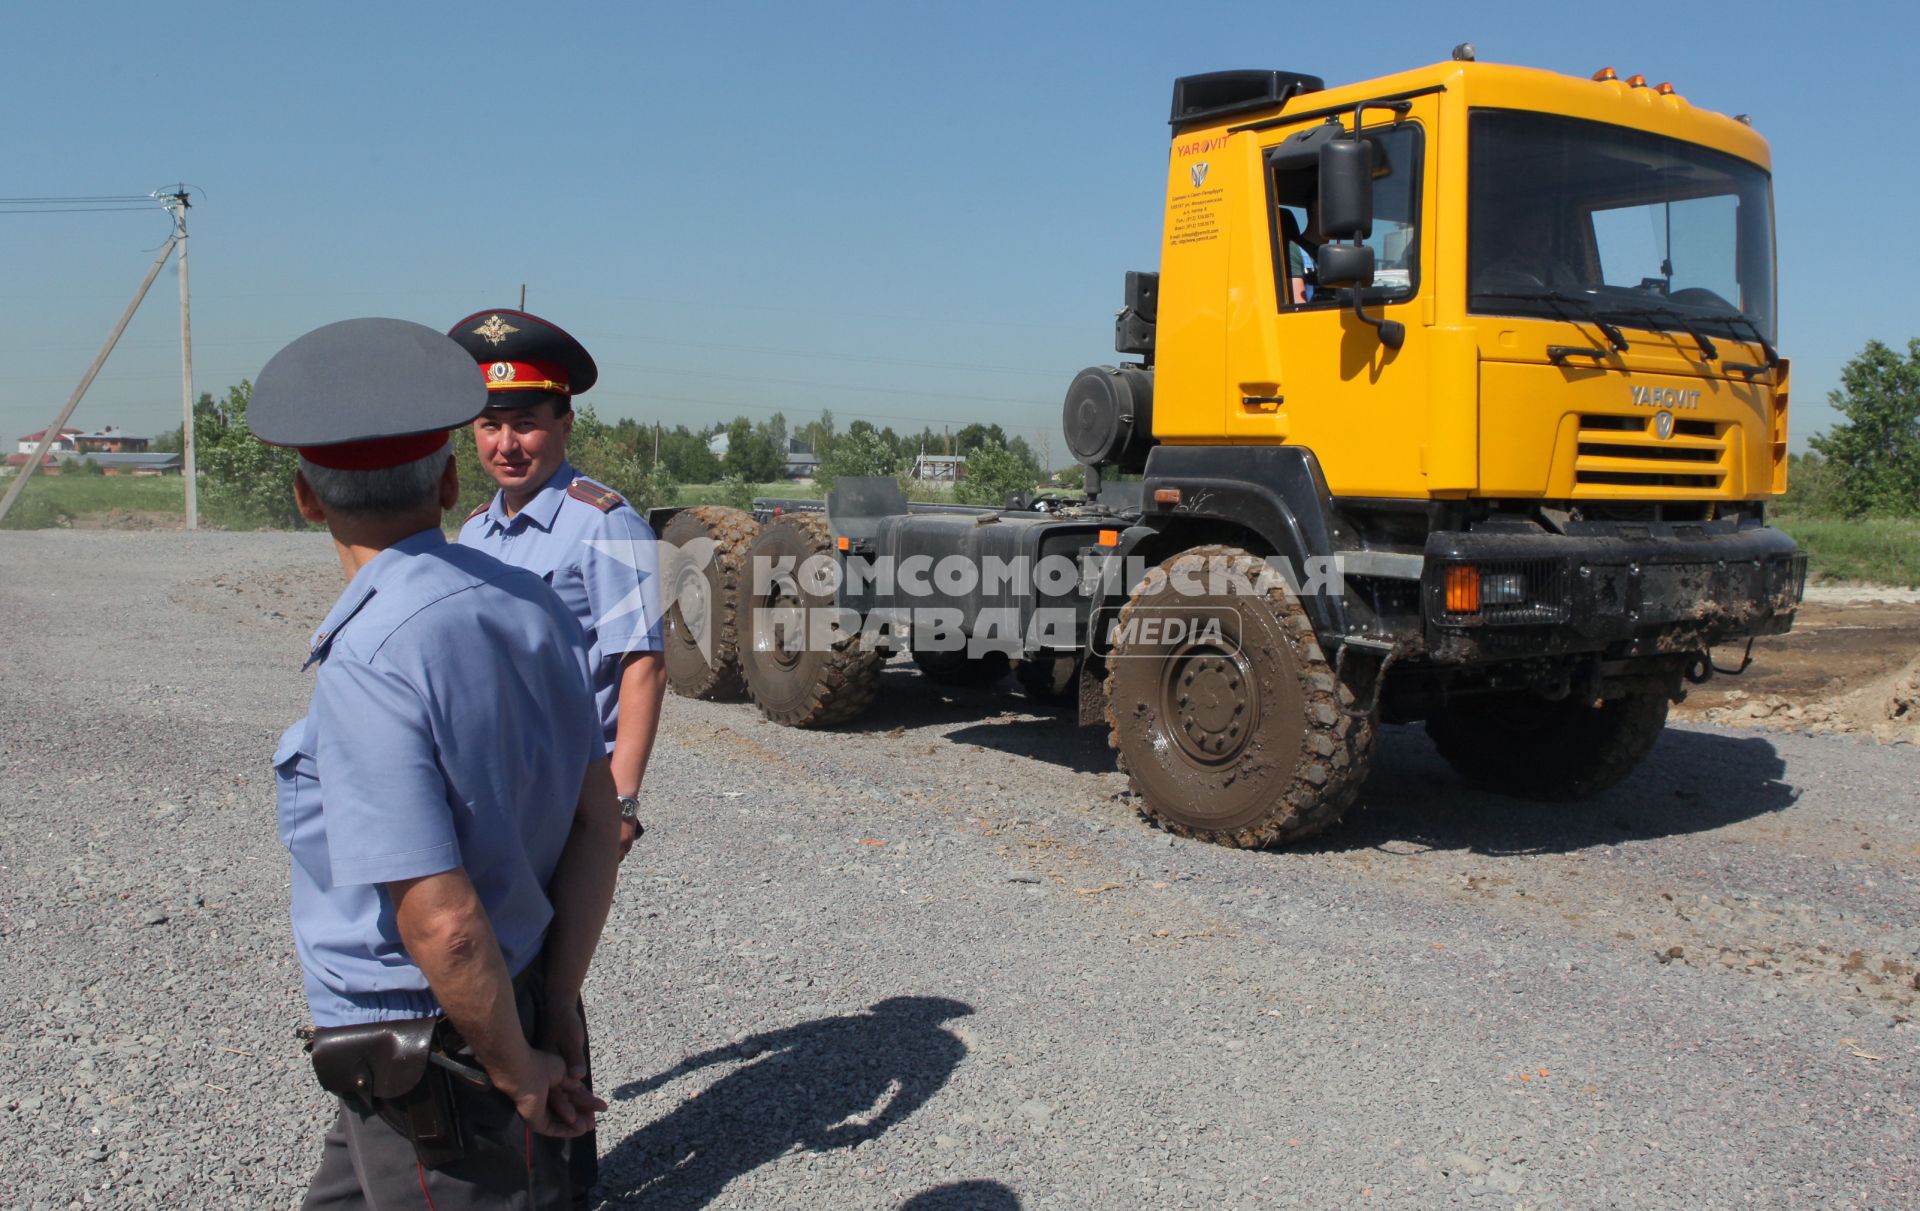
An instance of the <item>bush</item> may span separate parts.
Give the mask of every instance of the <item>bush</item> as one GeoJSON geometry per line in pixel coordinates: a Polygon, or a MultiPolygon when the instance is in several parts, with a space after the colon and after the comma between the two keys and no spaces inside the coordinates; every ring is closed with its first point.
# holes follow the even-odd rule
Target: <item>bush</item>
{"type": "Polygon", "coordinates": [[[203,414],[196,409],[196,452],[205,510],[210,519],[230,528],[272,528],[301,529],[307,526],[294,504],[292,487],[298,460],[294,449],[271,446],[254,438],[246,421],[252,383],[244,381],[229,390],[226,398],[203,414]]]}
{"type": "Polygon", "coordinates": [[[758,493],[758,485],[736,475],[728,475],[714,485],[714,499],[710,502],[724,505],[743,510],[751,509],[753,499],[758,493]]]}
{"type": "Polygon", "coordinates": [[[830,488],[836,478],[844,476],[856,477],[893,475],[898,471],[899,459],[891,445],[869,425],[863,429],[856,429],[835,439],[815,471],[814,478],[823,488],[830,488]]]}
{"type": "Polygon", "coordinates": [[[968,454],[964,474],[955,485],[954,497],[962,503],[997,506],[1003,504],[1008,493],[1030,491],[1038,477],[1037,468],[1005,446],[990,441],[968,454]]]}

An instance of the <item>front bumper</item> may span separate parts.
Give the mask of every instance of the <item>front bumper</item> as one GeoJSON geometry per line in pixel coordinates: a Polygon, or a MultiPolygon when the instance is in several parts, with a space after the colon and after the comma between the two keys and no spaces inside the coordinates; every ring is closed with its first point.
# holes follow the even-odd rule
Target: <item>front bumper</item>
{"type": "Polygon", "coordinates": [[[1429,657],[1446,663],[1595,651],[1613,657],[1689,652],[1752,636],[1784,633],[1789,629],[1804,590],[1806,559],[1792,539],[1781,531],[1754,525],[1712,533],[1703,526],[1620,527],[1588,533],[1441,532],[1428,536],[1422,588],[1429,657]],[[1449,571],[1476,568],[1482,583],[1502,585],[1505,599],[1465,610],[1460,592],[1448,597],[1449,571]]]}

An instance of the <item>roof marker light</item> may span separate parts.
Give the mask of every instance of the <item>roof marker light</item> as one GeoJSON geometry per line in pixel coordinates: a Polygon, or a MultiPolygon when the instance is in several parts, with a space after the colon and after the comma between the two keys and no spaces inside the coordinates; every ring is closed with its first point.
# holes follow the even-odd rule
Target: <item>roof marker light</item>
{"type": "Polygon", "coordinates": [[[1591,77],[1595,82],[1613,82],[1619,80],[1614,68],[1608,66],[1601,69],[1591,77]]]}
{"type": "Polygon", "coordinates": [[[1656,86],[1654,90],[1657,94],[1665,96],[1670,96],[1675,94],[1675,89],[1671,82],[1663,82],[1656,86]]]}
{"type": "Polygon", "coordinates": [[[1642,74],[1637,73],[1629,77],[1626,83],[1631,88],[1643,88],[1647,86],[1645,76],[1642,74]]]}

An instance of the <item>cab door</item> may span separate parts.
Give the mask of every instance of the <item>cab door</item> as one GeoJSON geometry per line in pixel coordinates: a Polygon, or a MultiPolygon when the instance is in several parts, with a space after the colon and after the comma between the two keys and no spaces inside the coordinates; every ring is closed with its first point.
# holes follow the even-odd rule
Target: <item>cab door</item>
{"type": "Polygon", "coordinates": [[[1375,328],[1354,316],[1350,292],[1320,289],[1313,279],[1314,254],[1325,241],[1317,227],[1319,146],[1351,132],[1351,116],[1336,124],[1318,118],[1279,131],[1260,150],[1267,194],[1265,206],[1244,208],[1243,229],[1236,231],[1226,330],[1225,435],[1237,444],[1302,444],[1313,449],[1335,495],[1424,496],[1421,452],[1424,439],[1429,350],[1422,332],[1421,302],[1433,254],[1433,225],[1423,210],[1437,194],[1429,132],[1437,126],[1433,97],[1415,99],[1402,115],[1378,106],[1366,109],[1362,131],[1374,146],[1373,224],[1364,241],[1375,251],[1375,284],[1362,295],[1369,314],[1405,324],[1408,338],[1398,351],[1384,348],[1375,328]]]}

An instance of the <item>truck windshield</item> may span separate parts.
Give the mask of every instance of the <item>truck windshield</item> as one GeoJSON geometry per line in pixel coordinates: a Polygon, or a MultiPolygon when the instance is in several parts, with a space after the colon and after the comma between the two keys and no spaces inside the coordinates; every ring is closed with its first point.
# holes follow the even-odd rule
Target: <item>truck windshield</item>
{"type": "Polygon", "coordinates": [[[1565,302],[1556,307],[1554,295],[1580,299],[1589,313],[1642,328],[1686,330],[1687,325],[1729,339],[1775,338],[1775,272],[1769,176],[1750,162],[1699,146],[1625,127],[1521,111],[1475,110],[1470,121],[1469,188],[1469,308],[1476,313],[1565,317],[1565,302]]]}

